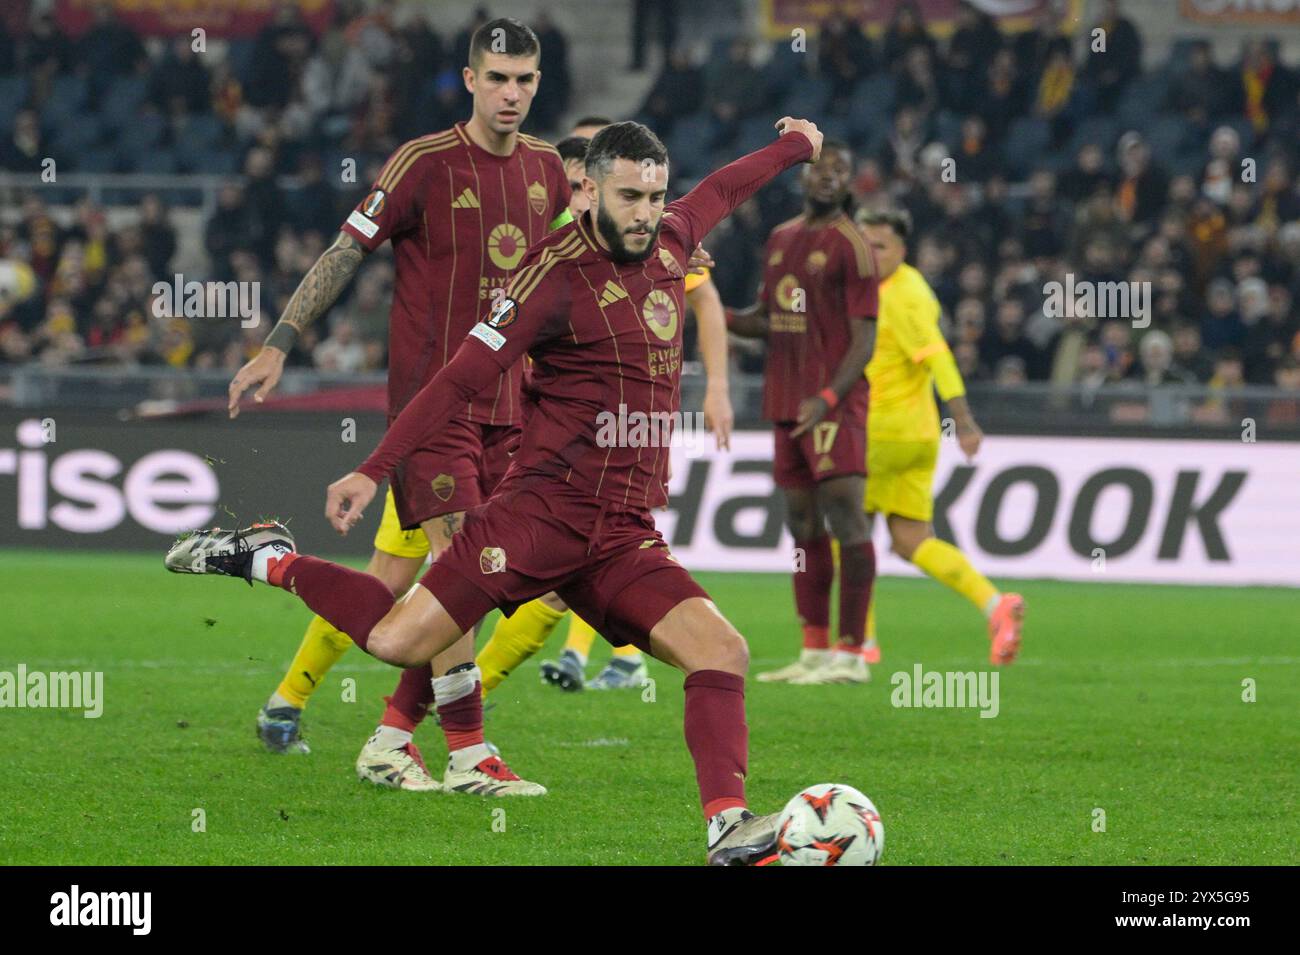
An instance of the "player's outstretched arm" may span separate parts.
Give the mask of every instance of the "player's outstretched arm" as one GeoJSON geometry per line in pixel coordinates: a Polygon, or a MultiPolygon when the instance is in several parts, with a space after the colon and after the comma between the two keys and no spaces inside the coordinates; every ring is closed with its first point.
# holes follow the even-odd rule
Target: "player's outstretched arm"
{"type": "Polygon", "coordinates": [[[716,287],[709,278],[686,295],[698,324],[700,353],[705,369],[707,382],[703,410],[705,426],[714,433],[719,450],[729,449],[730,434],[734,423],[734,412],[730,401],[727,332],[723,306],[716,287]]]}
{"type": "Polygon", "coordinates": [[[228,412],[231,419],[238,416],[240,398],[247,389],[257,387],[253,400],[260,403],[279,381],[287,355],[300,334],[330,308],[355,274],[367,251],[348,233],[340,232],[336,240],[317,260],[308,271],[295,291],[279,321],[268,336],[258,354],[241,368],[232,379],[228,391],[228,412]]]}
{"type": "Polygon", "coordinates": [[[748,198],[782,172],[801,162],[816,162],[820,155],[822,135],[813,122],[784,116],[776,125],[779,136],[776,141],[752,153],[745,155],[710,174],[685,196],[671,204],[665,213],[683,239],[686,248],[692,249],[724,218],[748,198]]]}
{"type": "Polygon", "coordinates": [[[790,436],[798,437],[812,428],[837,404],[860,379],[874,349],[876,321],[872,319],[856,319],[850,322],[851,336],[849,348],[840,363],[830,383],[815,396],[805,399],[800,403],[798,423],[790,436]]]}

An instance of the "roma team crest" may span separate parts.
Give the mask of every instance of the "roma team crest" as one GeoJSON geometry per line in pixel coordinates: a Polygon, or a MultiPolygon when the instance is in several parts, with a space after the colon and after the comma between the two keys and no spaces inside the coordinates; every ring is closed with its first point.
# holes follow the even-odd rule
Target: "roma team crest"
{"type": "Polygon", "coordinates": [[[386,195],[381,189],[375,189],[366,197],[362,204],[361,209],[362,213],[369,218],[374,219],[381,215],[386,205],[386,195]]]}
{"type": "Polygon", "coordinates": [[[805,265],[807,271],[811,274],[816,274],[822,271],[825,267],[827,263],[828,257],[825,251],[819,249],[813,251],[808,255],[805,265]]]}
{"type": "Polygon", "coordinates": [[[484,547],[480,554],[480,570],[484,575],[503,572],[506,568],[506,555],[504,549],[497,547],[484,547]]]}
{"type": "Polygon", "coordinates": [[[519,227],[507,222],[498,225],[490,231],[487,245],[490,259],[500,269],[508,271],[516,267],[526,251],[527,240],[519,227]]]}
{"type": "Polygon", "coordinates": [[[655,336],[664,341],[672,341],[675,337],[678,327],[678,312],[671,295],[661,290],[653,290],[644,303],[642,312],[644,321],[655,336]]]}
{"type": "Polygon", "coordinates": [[[528,188],[528,200],[534,212],[538,215],[543,215],[546,210],[547,200],[548,196],[546,188],[538,181],[534,181],[528,188]]]}
{"type": "Polygon", "coordinates": [[[436,497],[443,502],[447,502],[451,497],[455,489],[455,481],[454,477],[446,473],[440,474],[431,481],[431,489],[436,497]]]}
{"type": "Polygon", "coordinates": [[[774,297],[779,308],[784,311],[803,311],[802,304],[802,300],[796,301],[797,294],[802,299],[797,278],[792,274],[786,273],[778,282],[773,293],[774,297]]]}

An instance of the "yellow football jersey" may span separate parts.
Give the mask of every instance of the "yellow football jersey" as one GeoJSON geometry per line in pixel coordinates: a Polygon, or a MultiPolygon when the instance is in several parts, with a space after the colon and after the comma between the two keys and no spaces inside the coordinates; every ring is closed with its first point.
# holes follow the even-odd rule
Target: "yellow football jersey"
{"type": "Polygon", "coordinates": [[[926,358],[948,348],[939,327],[940,304],[922,274],[912,266],[905,263],[880,284],[878,321],[874,353],[865,370],[870,386],[870,405],[868,417],[868,440],[901,441],[938,440],[939,427],[932,375],[924,362],[926,358]]]}

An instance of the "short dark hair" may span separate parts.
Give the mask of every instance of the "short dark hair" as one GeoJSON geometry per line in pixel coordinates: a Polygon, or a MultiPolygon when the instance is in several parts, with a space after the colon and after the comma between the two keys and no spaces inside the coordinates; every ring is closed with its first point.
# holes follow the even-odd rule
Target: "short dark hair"
{"type": "Polygon", "coordinates": [[[477,29],[471,37],[468,57],[470,67],[477,71],[485,53],[495,53],[510,56],[540,56],[540,41],[532,29],[517,19],[506,17],[490,20],[477,29]]]}
{"type": "Polygon", "coordinates": [[[574,160],[585,161],[590,143],[590,138],[579,136],[570,136],[563,139],[556,144],[556,148],[562,160],[567,163],[574,160]]]}
{"type": "Polygon", "coordinates": [[[857,224],[861,226],[875,226],[886,225],[890,227],[899,238],[905,241],[910,237],[912,230],[912,219],[910,213],[903,209],[863,208],[858,211],[855,217],[857,224]]]}
{"type": "Polygon", "coordinates": [[[626,121],[609,125],[594,136],[590,141],[586,158],[586,170],[593,179],[600,179],[607,175],[617,159],[626,159],[638,163],[650,160],[656,165],[668,163],[667,149],[654,132],[642,124],[632,121],[626,121]]]}
{"type": "Polygon", "coordinates": [[[597,126],[604,127],[612,124],[613,120],[607,117],[595,115],[582,117],[573,123],[573,128],[578,128],[588,126],[597,126]]]}
{"type": "Polygon", "coordinates": [[[851,162],[854,160],[854,151],[848,142],[839,139],[827,137],[823,141],[821,149],[821,154],[825,154],[831,151],[842,151],[848,154],[851,162]]]}

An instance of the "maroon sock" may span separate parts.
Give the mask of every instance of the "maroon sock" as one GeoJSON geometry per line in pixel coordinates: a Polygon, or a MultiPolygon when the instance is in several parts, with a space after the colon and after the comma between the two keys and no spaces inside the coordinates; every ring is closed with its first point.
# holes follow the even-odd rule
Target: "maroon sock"
{"type": "Polygon", "coordinates": [[[350,638],[365,651],[370,631],[393,607],[395,599],[388,587],[377,578],[363,572],[317,558],[299,554],[280,560],[268,574],[268,581],[298,596],[308,607],[350,638]]]}
{"type": "Polygon", "coordinates": [[[865,642],[866,620],[876,573],[876,557],[874,544],[868,541],[840,548],[840,575],[839,630],[841,644],[860,648],[865,642]]]}
{"type": "Polygon", "coordinates": [[[794,571],[793,579],[796,609],[804,627],[805,647],[825,648],[830,622],[830,599],[834,576],[834,564],[829,536],[823,536],[815,539],[796,543],[804,555],[803,569],[794,571]]]}
{"type": "Polygon", "coordinates": [[[386,708],[380,724],[412,732],[422,722],[434,700],[431,664],[403,670],[396,688],[391,696],[385,697],[386,708]]]}
{"type": "Polygon", "coordinates": [[[744,778],[747,772],[748,728],[745,720],[744,677],[718,670],[701,670],[690,674],[685,681],[685,703],[684,728],[686,741],[694,761],[704,816],[708,819],[727,808],[746,806],[744,778]]]}

